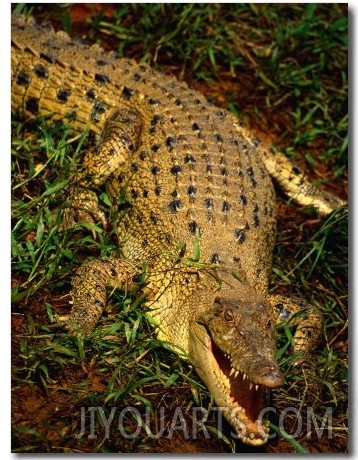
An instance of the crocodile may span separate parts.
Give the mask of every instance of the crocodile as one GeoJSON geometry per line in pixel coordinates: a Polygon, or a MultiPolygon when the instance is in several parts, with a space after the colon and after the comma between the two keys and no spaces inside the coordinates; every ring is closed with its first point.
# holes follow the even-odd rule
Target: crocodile
{"type": "Polygon", "coordinates": [[[305,299],[268,294],[276,229],[276,201],[273,181],[300,205],[315,207],[319,215],[325,215],[343,204],[342,200],[310,184],[308,177],[281,153],[261,142],[231,113],[208,102],[206,98],[184,83],[145,64],[119,57],[116,52],[106,52],[97,45],[89,46],[46,24],[12,14],[12,110],[16,116],[26,120],[46,117],[68,123],[73,133],[92,132],[97,140],[96,145],[84,151],[70,178],[63,215],[63,230],[87,223],[110,226],[115,229],[121,256],[87,260],[73,276],[73,306],[67,322],[69,332],[86,337],[93,332],[106,304],[106,290],[109,286],[143,295],[143,307],[150,312],[159,339],[190,361],[239,438],[246,444],[258,446],[268,442],[268,428],[261,415],[269,391],[284,385],[284,378],[275,358],[276,323],[300,315],[295,334],[294,352],[304,355],[319,344],[322,318],[305,299]],[[104,186],[111,201],[110,223],[100,207],[96,191],[104,186]]]}

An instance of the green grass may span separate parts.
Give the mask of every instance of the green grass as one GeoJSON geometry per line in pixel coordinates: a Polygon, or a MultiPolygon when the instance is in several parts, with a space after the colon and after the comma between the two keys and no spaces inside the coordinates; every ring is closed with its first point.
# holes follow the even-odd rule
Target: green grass
{"type": "MultiPolygon", "coordinates": [[[[95,227],[96,238],[88,231],[57,232],[61,216],[61,191],[67,182],[71,165],[88,140],[85,135],[78,139],[70,139],[67,127],[43,122],[29,126],[13,119],[12,130],[12,222],[13,382],[14,402],[13,450],[21,452],[113,452],[170,451],[196,448],[179,433],[173,442],[149,439],[144,429],[136,439],[104,439],[105,426],[96,412],[98,440],[76,439],[82,406],[103,406],[107,416],[113,407],[136,406],[142,415],[147,410],[157,416],[158,407],[165,406],[170,420],[177,405],[182,407],[186,421],[190,424],[190,407],[200,405],[209,408],[210,397],[190,366],[160,344],[153,334],[150,322],[133,296],[111,291],[106,312],[95,332],[84,342],[71,337],[57,325],[61,316],[68,314],[72,273],[86,258],[112,254],[117,250],[114,235],[95,227]]],[[[316,182],[325,182],[330,190],[344,195],[348,164],[347,143],[347,13],[344,5],[192,4],[117,4],[116,8],[91,5],[86,25],[72,20],[71,10],[83,11],[79,5],[28,5],[15,8],[56,22],[58,27],[100,43],[108,49],[117,49],[121,54],[143,60],[185,79],[214,102],[232,110],[297,161],[316,182]]],[[[315,356],[315,370],[302,378],[302,371],[294,366],[290,352],[292,336],[289,329],[279,330],[278,355],[287,380],[285,387],[274,394],[274,402],[279,412],[290,406],[314,409],[319,425],[323,423],[327,407],[333,407],[333,439],[298,438],[299,445],[282,440],[270,444],[267,452],[318,451],[347,451],[347,291],[348,265],[347,242],[347,213],[341,210],[319,223],[311,214],[298,214],[292,205],[281,205],[272,283],[273,292],[300,294],[320,309],[326,322],[322,347],[315,356]]],[[[231,440],[226,431],[215,436],[215,417],[211,414],[208,423],[212,437],[209,443],[201,432],[195,446],[202,452],[232,452],[243,448],[231,440]]],[[[286,432],[295,432],[297,414],[288,414],[286,432]]],[[[137,422],[133,414],[128,414],[126,428],[135,430],[137,422]]]]}

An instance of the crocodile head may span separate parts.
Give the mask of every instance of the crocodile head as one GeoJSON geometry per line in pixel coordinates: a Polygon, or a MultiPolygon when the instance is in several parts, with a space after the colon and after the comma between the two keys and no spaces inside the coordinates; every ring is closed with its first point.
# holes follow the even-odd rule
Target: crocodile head
{"type": "Polygon", "coordinates": [[[198,315],[196,319],[191,325],[189,343],[189,356],[196,368],[197,373],[206,385],[213,396],[216,404],[235,431],[237,435],[244,443],[255,446],[263,445],[268,440],[268,429],[262,421],[261,411],[264,407],[269,389],[283,386],[284,378],[275,360],[275,325],[266,302],[252,302],[244,303],[217,297],[212,307],[198,315]]]}

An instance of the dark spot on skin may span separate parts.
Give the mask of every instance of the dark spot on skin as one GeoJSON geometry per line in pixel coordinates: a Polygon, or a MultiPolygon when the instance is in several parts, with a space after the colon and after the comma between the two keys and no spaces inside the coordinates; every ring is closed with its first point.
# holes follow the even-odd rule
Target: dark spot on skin
{"type": "Polygon", "coordinates": [[[104,74],[98,74],[96,73],[94,78],[97,83],[101,85],[102,85],[106,84],[109,80],[109,79],[108,75],[104,74]]]}
{"type": "Polygon", "coordinates": [[[27,99],[26,104],[26,110],[30,112],[31,114],[36,115],[38,114],[39,108],[39,102],[38,98],[32,97],[31,97],[27,99]]]}
{"type": "Polygon", "coordinates": [[[253,170],[254,169],[250,166],[246,168],[246,171],[249,176],[253,176],[254,175],[253,170]]]}
{"type": "Polygon", "coordinates": [[[260,225],[260,220],[258,216],[256,215],[258,214],[254,214],[253,221],[254,219],[254,226],[257,227],[260,225]]]}
{"type": "Polygon", "coordinates": [[[137,190],[133,189],[131,189],[130,193],[132,198],[134,199],[138,198],[139,194],[137,190]]]}
{"type": "Polygon", "coordinates": [[[103,103],[96,103],[93,108],[91,114],[91,120],[95,122],[99,122],[100,120],[100,115],[104,113],[106,109],[106,105],[103,103]]]}
{"type": "Polygon", "coordinates": [[[210,174],[213,172],[212,166],[209,164],[206,166],[206,172],[210,174]]]}
{"type": "Polygon", "coordinates": [[[168,233],[165,233],[165,239],[167,242],[167,243],[171,244],[173,240],[172,235],[168,233]]]}
{"type": "Polygon", "coordinates": [[[188,227],[191,234],[195,235],[197,230],[199,230],[199,235],[200,233],[200,229],[196,221],[191,221],[190,223],[189,221],[188,227]]]}
{"type": "Polygon", "coordinates": [[[139,224],[142,225],[143,223],[143,218],[141,214],[137,212],[135,216],[139,224]]]}
{"type": "Polygon", "coordinates": [[[160,170],[160,167],[156,165],[154,165],[153,167],[152,165],[151,171],[153,175],[155,175],[159,174],[160,170]]]}
{"type": "Polygon", "coordinates": [[[217,133],[215,133],[214,135],[213,133],[214,140],[221,143],[223,142],[223,139],[221,135],[217,133]]]}
{"type": "Polygon", "coordinates": [[[132,208],[132,204],[127,202],[122,202],[124,203],[119,204],[117,208],[119,212],[120,211],[124,211],[129,209],[132,208]]]}
{"type": "Polygon", "coordinates": [[[161,192],[161,186],[156,186],[154,190],[156,196],[160,196],[161,192]]]}
{"type": "Polygon", "coordinates": [[[226,176],[228,175],[228,169],[225,167],[221,167],[220,170],[221,175],[226,176]]]}
{"type": "Polygon", "coordinates": [[[255,149],[256,148],[259,146],[260,142],[260,140],[256,138],[256,139],[253,140],[252,145],[255,149]]]}
{"type": "Polygon", "coordinates": [[[158,99],[150,98],[149,97],[148,102],[151,105],[160,105],[161,103],[158,99]]]}
{"type": "Polygon", "coordinates": [[[251,166],[246,168],[246,171],[250,178],[251,182],[254,188],[255,186],[256,188],[257,183],[255,179],[254,178],[254,174],[253,169],[251,166]]]}
{"type": "Polygon", "coordinates": [[[233,139],[230,141],[231,145],[232,145],[236,147],[238,147],[238,141],[235,139],[233,139]]]}
{"type": "Polygon", "coordinates": [[[175,137],[168,137],[166,140],[166,145],[171,148],[177,143],[177,138],[175,137]]]}
{"type": "Polygon", "coordinates": [[[144,189],[142,194],[143,196],[143,198],[148,198],[149,193],[147,189],[144,189]]]}
{"type": "Polygon", "coordinates": [[[17,83],[18,85],[26,87],[30,84],[31,80],[31,76],[25,72],[22,71],[18,74],[17,79],[17,83]]]}
{"type": "Polygon", "coordinates": [[[69,97],[71,93],[72,92],[68,89],[59,89],[57,92],[57,98],[60,102],[65,103],[67,102],[69,97]]]}
{"type": "Polygon", "coordinates": [[[214,203],[212,198],[205,198],[204,200],[204,204],[207,209],[214,209],[214,203]]]}
{"type": "Polygon", "coordinates": [[[222,212],[224,212],[225,213],[230,211],[231,207],[231,205],[226,201],[224,201],[223,204],[222,208],[222,212]]]}
{"type": "Polygon", "coordinates": [[[235,229],[234,235],[235,237],[236,242],[240,244],[244,243],[245,239],[246,241],[246,237],[245,230],[243,229],[235,229]]]}
{"type": "Polygon", "coordinates": [[[107,107],[107,105],[103,102],[98,102],[95,107],[95,109],[97,113],[98,114],[102,114],[106,111],[107,107]]]}
{"type": "Polygon", "coordinates": [[[172,213],[177,213],[182,206],[182,203],[180,199],[176,199],[169,203],[169,207],[172,213]]]}
{"type": "Polygon", "coordinates": [[[156,214],[152,211],[150,213],[150,218],[151,222],[155,225],[157,225],[158,221],[158,218],[156,214]]]}
{"type": "Polygon", "coordinates": [[[132,89],[125,86],[122,91],[121,96],[123,99],[127,100],[129,99],[133,96],[135,91],[132,89]]]}
{"type": "Polygon", "coordinates": [[[259,210],[259,208],[257,204],[255,204],[254,211],[254,213],[257,213],[259,210]]]}
{"type": "Polygon", "coordinates": [[[155,144],[151,146],[151,150],[154,152],[157,152],[160,148],[161,145],[159,144],[155,144]]]}
{"type": "Polygon", "coordinates": [[[109,271],[111,276],[113,277],[117,277],[118,275],[118,273],[116,269],[112,267],[109,269],[109,271]]]}
{"type": "Polygon", "coordinates": [[[175,101],[175,105],[179,106],[180,104],[181,106],[182,102],[180,98],[177,98],[175,101]]]}
{"type": "Polygon", "coordinates": [[[143,161],[148,155],[148,153],[144,151],[141,151],[139,154],[139,159],[143,161]]]}
{"type": "Polygon", "coordinates": [[[133,119],[128,117],[124,117],[121,119],[121,123],[126,124],[131,124],[133,121],[133,119]]]}
{"type": "Polygon", "coordinates": [[[175,165],[171,167],[170,171],[172,175],[177,175],[182,172],[182,167],[179,165],[175,165]]]}
{"type": "Polygon", "coordinates": [[[247,199],[245,195],[243,194],[241,194],[240,197],[239,197],[243,205],[246,206],[247,204],[247,199]]]}
{"type": "Polygon", "coordinates": [[[97,63],[98,66],[106,66],[108,63],[106,61],[102,60],[98,60],[97,63]]]}
{"type": "Polygon", "coordinates": [[[293,166],[292,168],[292,172],[296,175],[297,175],[301,174],[301,170],[296,166],[293,166]]]}
{"type": "Polygon", "coordinates": [[[142,277],[142,275],[138,274],[134,275],[132,278],[132,282],[136,284],[140,284],[142,277]]]}
{"type": "Polygon", "coordinates": [[[196,160],[194,156],[190,154],[187,154],[184,158],[184,163],[187,163],[192,164],[196,163],[196,160]]]}
{"type": "Polygon", "coordinates": [[[133,163],[131,166],[131,172],[137,172],[139,168],[138,163],[133,163]]]}
{"type": "Polygon", "coordinates": [[[148,246],[148,242],[146,239],[142,241],[142,247],[145,248],[148,246]]]}
{"type": "Polygon", "coordinates": [[[124,182],[126,178],[126,174],[125,173],[121,173],[119,174],[118,175],[118,182],[122,183],[123,182],[124,182]]]}
{"type": "Polygon", "coordinates": [[[233,257],[233,260],[236,265],[241,265],[241,259],[238,257],[233,257]]]}
{"type": "Polygon", "coordinates": [[[151,125],[154,126],[160,123],[161,121],[162,123],[163,118],[159,115],[154,115],[154,116],[151,121],[151,125]]]}
{"type": "Polygon", "coordinates": [[[201,130],[201,127],[197,124],[199,123],[193,123],[192,126],[192,130],[194,131],[201,130]]]}
{"type": "Polygon", "coordinates": [[[177,118],[173,117],[171,117],[170,120],[171,123],[176,123],[177,122],[177,118]]]}
{"type": "Polygon", "coordinates": [[[34,68],[36,75],[40,78],[48,78],[49,74],[49,72],[46,67],[43,66],[39,64],[37,66],[36,64],[34,68]]]}
{"type": "Polygon", "coordinates": [[[210,257],[209,262],[213,264],[218,264],[220,262],[220,258],[218,253],[213,253],[210,257]]]}
{"type": "Polygon", "coordinates": [[[191,197],[193,198],[195,195],[197,191],[197,189],[194,185],[190,185],[187,190],[187,194],[191,197]]]}
{"type": "Polygon", "coordinates": [[[53,64],[54,62],[54,58],[50,55],[44,53],[40,53],[40,58],[41,58],[48,62],[49,63],[53,64]]]}
{"type": "Polygon", "coordinates": [[[90,102],[95,100],[96,98],[97,97],[95,92],[94,89],[89,89],[86,93],[86,97],[90,102]]]}
{"type": "Polygon", "coordinates": [[[114,156],[116,153],[116,149],[113,147],[112,146],[109,150],[109,154],[112,156],[114,156]]]}
{"type": "Polygon", "coordinates": [[[175,198],[178,196],[178,191],[176,190],[174,190],[171,194],[172,197],[175,198]]]}

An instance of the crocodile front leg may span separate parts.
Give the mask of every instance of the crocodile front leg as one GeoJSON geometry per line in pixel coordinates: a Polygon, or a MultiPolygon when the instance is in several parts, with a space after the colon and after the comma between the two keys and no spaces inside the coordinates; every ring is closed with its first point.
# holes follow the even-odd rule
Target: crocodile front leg
{"type": "Polygon", "coordinates": [[[297,356],[296,363],[305,361],[309,356],[318,346],[322,338],[323,326],[323,320],[322,315],[318,312],[316,308],[301,298],[293,296],[287,297],[280,295],[269,295],[268,300],[271,304],[276,315],[278,323],[283,322],[291,326],[297,326],[294,336],[294,352],[297,356]]]}
{"type": "Polygon", "coordinates": [[[135,110],[124,107],[115,112],[105,123],[102,135],[98,145],[83,154],[83,160],[78,170],[71,175],[67,192],[67,200],[68,206],[64,212],[61,229],[65,230],[86,223],[92,224],[101,221],[106,227],[106,220],[104,214],[100,209],[97,196],[91,189],[95,186],[101,186],[115,172],[125,171],[126,167],[130,160],[132,153],[137,149],[142,129],[142,120],[140,114],[135,110]]]}
{"type": "Polygon", "coordinates": [[[330,193],[313,185],[310,181],[306,174],[295,165],[282,153],[265,145],[262,141],[253,137],[252,133],[241,124],[236,118],[232,117],[233,124],[241,134],[249,145],[254,148],[264,164],[268,172],[271,177],[289,198],[300,205],[305,207],[310,206],[314,207],[319,215],[324,216],[329,214],[334,210],[346,204],[346,202],[330,193]]]}
{"type": "Polygon", "coordinates": [[[78,270],[72,282],[73,288],[73,305],[70,317],[67,322],[69,329],[74,332],[87,335],[93,332],[106,304],[106,287],[110,286],[123,291],[126,290],[133,292],[138,291],[141,279],[141,268],[128,261],[117,259],[104,258],[102,259],[95,259],[85,262],[78,270]]]}

